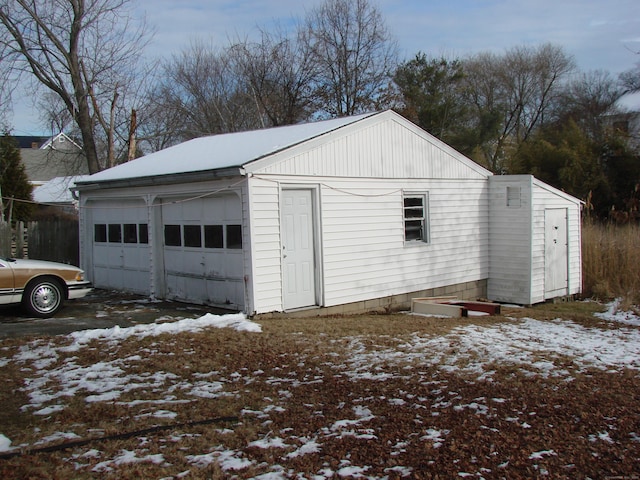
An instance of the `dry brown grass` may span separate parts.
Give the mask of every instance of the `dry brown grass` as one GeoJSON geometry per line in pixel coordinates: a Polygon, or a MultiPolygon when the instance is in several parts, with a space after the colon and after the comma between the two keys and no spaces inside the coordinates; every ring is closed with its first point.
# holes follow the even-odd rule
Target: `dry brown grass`
{"type": "MultiPolygon", "coordinates": [[[[0,432],[25,447],[24,455],[0,461],[0,478],[184,478],[214,478],[252,478],[279,464],[285,469],[282,478],[310,478],[327,468],[336,472],[347,461],[370,468],[364,475],[374,478],[402,478],[393,466],[411,466],[411,478],[456,478],[458,472],[471,472],[486,478],[534,478],[548,473],[546,478],[602,478],[606,475],[633,475],[640,459],[640,396],[640,379],[635,372],[574,371],[573,379],[531,377],[516,366],[494,365],[491,381],[409,360],[404,366],[382,362],[371,371],[388,379],[351,378],[346,372],[355,347],[373,353],[390,349],[399,351],[415,334],[425,337],[445,335],[457,327],[513,321],[512,317],[525,316],[551,319],[573,315],[573,321],[593,327],[592,312],[603,308],[592,302],[540,306],[533,309],[506,309],[504,317],[457,319],[439,319],[402,315],[382,315],[304,319],[277,319],[261,322],[264,333],[252,334],[217,328],[201,333],[124,340],[118,343],[96,342],[72,353],[58,349],[57,366],[70,362],[81,366],[139,355],[143,358],[121,364],[124,376],[163,372],[176,376],[158,388],[133,390],[112,401],[86,402],[87,391],[63,399],[66,409],[43,417],[21,407],[29,402],[23,390],[25,379],[35,377],[35,361],[9,362],[0,371],[0,432]],[[254,463],[243,471],[223,471],[218,463],[198,466],[189,457],[224,451],[236,451],[254,463]],[[202,378],[222,381],[224,394],[213,398],[194,398],[183,388],[172,388],[184,379],[192,384],[202,378]],[[88,445],[53,452],[29,453],[29,449],[66,442],[62,440],[39,441],[58,432],[72,432],[82,439],[97,439],[88,445]],[[140,458],[162,454],[163,464],[144,462],[110,467],[114,470],[92,471],[103,461],[111,461],[129,450],[140,458]],[[373,413],[370,421],[334,429],[335,423],[354,418],[355,407],[366,407],[373,413]],[[322,444],[320,451],[292,458],[286,455],[311,438],[322,444]],[[97,440],[108,435],[139,431],[158,426],[168,429],[119,439],[97,440]],[[284,438],[288,447],[258,448],[250,443],[276,437],[284,438]],[[193,422],[227,416],[238,420],[198,426],[193,422]],[[175,419],[149,416],[162,408],[176,413],[175,419]],[[609,432],[613,442],[592,440],[599,432],[609,432]],[[434,431],[442,432],[442,445],[436,447],[431,437],[434,431]],[[531,452],[551,451],[555,452],[532,462],[531,452]],[[170,397],[174,403],[154,404],[170,397]]],[[[12,358],[27,340],[9,339],[0,343],[0,357],[12,358]]],[[[570,359],[555,359],[565,370],[576,370],[570,359]]],[[[64,381],[50,384],[51,393],[63,390],[64,381]]],[[[65,336],[45,340],[64,345],[65,336]]],[[[448,348],[454,353],[459,347],[453,338],[448,348]]]]}
{"type": "Polygon", "coordinates": [[[640,226],[632,224],[623,225],[607,224],[598,224],[586,221],[583,227],[583,260],[584,294],[589,297],[601,299],[623,298],[627,304],[640,303],[640,226]]]}

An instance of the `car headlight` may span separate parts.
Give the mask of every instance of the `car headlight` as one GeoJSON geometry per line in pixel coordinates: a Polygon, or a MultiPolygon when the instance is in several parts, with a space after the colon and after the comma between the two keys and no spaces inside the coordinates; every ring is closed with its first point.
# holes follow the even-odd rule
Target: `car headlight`
{"type": "Polygon", "coordinates": [[[76,274],[75,280],[80,282],[83,281],[84,281],[84,273],[85,272],[81,271],[76,274]]]}

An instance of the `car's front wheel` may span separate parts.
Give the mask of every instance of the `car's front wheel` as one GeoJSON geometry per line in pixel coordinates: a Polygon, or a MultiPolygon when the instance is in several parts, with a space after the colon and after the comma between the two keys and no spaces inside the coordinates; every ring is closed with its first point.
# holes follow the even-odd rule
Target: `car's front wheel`
{"type": "Polygon", "coordinates": [[[53,316],[63,306],[64,300],[64,293],[61,285],[56,279],[50,278],[43,278],[31,282],[25,289],[23,297],[23,304],[26,310],[34,316],[41,318],[47,318],[53,316]]]}

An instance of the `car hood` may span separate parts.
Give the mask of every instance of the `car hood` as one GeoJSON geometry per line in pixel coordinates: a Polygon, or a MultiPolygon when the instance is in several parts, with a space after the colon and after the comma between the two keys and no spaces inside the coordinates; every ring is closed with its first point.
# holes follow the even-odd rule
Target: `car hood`
{"type": "Polygon", "coordinates": [[[61,263],[41,260],[27,259],[15,259],[5,259],[9,265],[13,268],[23,268],[42,269],[71,270],[77,271],[80,270],[78,267],[72,265],[61,263]]]}

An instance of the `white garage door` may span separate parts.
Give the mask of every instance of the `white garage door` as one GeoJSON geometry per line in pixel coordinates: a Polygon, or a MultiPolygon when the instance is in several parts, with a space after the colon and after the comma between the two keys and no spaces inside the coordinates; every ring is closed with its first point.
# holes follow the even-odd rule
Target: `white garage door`
{"type": "Polygon", "coordinates": [[[219,305],[241,310],[244,306],[243,256],[242,210],[241,201],[237,195],[226,195],[210,198],[180,202],[166,200],[162,202],[162,223],[164,239],[164,258],[166,298],[213,305],[219,305]]]}
{"type": "Polygon", "coordinates": [[[150,289],[150,276],[147,209],[143,201],[130,200],[114,202],[91,202],[86,206],[91,209],[91,215],[93,227],[92,264],[92,272],[91,279],[96,287],[101,288],[121,290],[144,294],[148,294],[150,289]]]}

